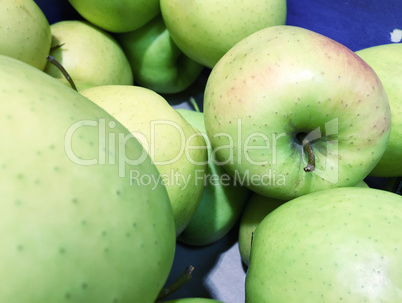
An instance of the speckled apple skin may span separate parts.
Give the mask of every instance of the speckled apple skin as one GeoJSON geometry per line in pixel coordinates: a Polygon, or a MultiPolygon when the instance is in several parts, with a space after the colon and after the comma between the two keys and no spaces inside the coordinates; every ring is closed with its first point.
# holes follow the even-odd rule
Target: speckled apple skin
{"type": "Polygon", "coordinates": [[[151,156],[158,170],[163,177],[162,181],[167,189],[175,217],[176,235],[179,236],[189,223],[199,205],[204,187],[204,183],[201,179],[207,168],[207,147],[203,136],[188,123],[161,95],[147,88],[136,86],[107,85],[94,87],[81,91],[82,94],[104,109],[119,121],[131,132],[136,136],[151,156]],[[190,145],[199,147],[199,149],[188,149],[190,145]]]}
{"type": "Polygon", "coordinates": [[[53,302],[85,303],[89,302],[110,303],[154,302],[158,293],[163,286],[172,266],[176,242],[173,215],[166,189],[160,185],[153,190],[148,186],[130,184],[129,170],[136,169],[148,174],[158,176],[158,172],[148,157],[136,165],[120,165],[121,155],[137,160],[144,149],[122,125],[95,104],[50,76],[24,63],[8,57],[0,56],[0,269],[0,301],[26,303],[53,302]],[[85,165],[78,159],[98,161],[92,165],[85,165]],[[82,125],[75,129],[71,137],[67,135],[74,125],[82,125]],[[103,118],[106,126],[103,133],[99,124],[103,118]],[[118,135],[128,139],[119,142],[118,135]],[[102,148],[104,139],[108,149],[102,148]],[[102,152],[107,154],[102,161],[102,152]]]}
{"type": "Polygon", "coordinates": [[[0,54],[9,56],[15,58],[31,65],[41,70],[45,68],[47,61],[46,57],[49,53],[52,37],[49,23],[42,11],[34,1],[30,0],[9,0],[1,2],[0,35],[0,54]]]}
{"type": "Polygon", "coordinates": [[[189,57],[195,61],[210,68],[212,68],[221,57],[234,45],[242,39],[260,29],[274,25],[285,24],[287,12],[287,5],[285,0],[251,0],[247,1],[227,0],[223,1],[207,0],[160,0],[162,16],[172,38],[180,49],[189,57]]]}
{"type": "Polygon", "coordinates": [[[308,303],[312,302],[373,303],[383,302],[392,303],[402,301],[402,243],[401,239],[402,221],[402,197],[382,190],[355,187],[330,189],[299,197],[280,206],[266,217],[259,225],[254,234],[250,259],[250,264],[246,278],[246,303],[284,303],[293,302],[308,303]]]}
{"type": "MultiPolygon", "coordinates": [[[[281,205],[287,201],[280,200],[268,197],[263,196],[256,193],[253,193],[250,198],[247,202],[244,208],[241,218],[239,228],[238,242],[239,246],[239,250],[241,257],[243,263],[248,266],[250,258],[251,245],[252,241],[253,234],[258,225],[268,214],[281,205]]],[[[355,186],[366,188],[370,187],[363,181],[355,186]]]]}
{"type": "Polygon", "coordinates": [[[227,171],[245,181],[251,189],[263,195],[285,200],[316,191],[334,187],[354,186],[365,178],[378,162],[385,150],[390,135],[391,117],[390,108],[386,93],[379,78],[371,68],[353,52],[344,46],[324,36],[302,28],[290,26],[274,26],[255,33],[244,39],[227,52],[212,70],[205,89],[204,100],[205,126],[218,159],[224,164],[227,171]],[[303,169],[307,163],[307,156],[297,139],[298,132],[313,135],[311,145],[315,153],[315,171],[307,174],[303,169]],[[253,182],[251,177],[264,177],[263,182],[253,182]]]}
{"type": "Polygon", "coordinates": [[[356,52],[360,57],[372,67],[379,77],[384,87],[388,97],[391,109],[391,132],[389,141],[386,150],[378,163],[370,173],[370,176],[383,177],[397,177],[402,175],[402,113],[402,44],[397,43],[389,44],[376,46],[361,50],[356,52]]]}

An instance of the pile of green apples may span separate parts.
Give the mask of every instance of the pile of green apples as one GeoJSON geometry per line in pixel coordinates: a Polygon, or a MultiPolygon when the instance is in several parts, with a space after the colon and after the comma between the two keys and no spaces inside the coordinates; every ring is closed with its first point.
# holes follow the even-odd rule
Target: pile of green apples
{"type": "Polygon", "coordinates": [[[165,285],[173,264],[177,243],[198,247],[211,245],[233,231],[238,234],[239,253],[246,269],[245,303],[332,302],[402,302],[402,197],[396,193],[402,171],[402,44],[379,45],[354,52],[330,38],[300,27],[286,25],[287,0],[214,1],[208,0],[139,0],[123,1],[67,0],[82,18],[49,23],[44,13],[33,0],[0,1],[0,276],[0,302],[150,303],[163,301],[173,303],[213,303],[217,300],[196,297],[169,300],[169,294],[186,283],[191,276],[181,276],[173,285],[165,285]],[[389,181],[386,188],[370,188],[366,183],[371,177],[389,181]],[[178,107],[169,100],[182,98],[191,109],[178,107]],[[201,86],[201,96],[194,96],[194,85],[201,86]]]}

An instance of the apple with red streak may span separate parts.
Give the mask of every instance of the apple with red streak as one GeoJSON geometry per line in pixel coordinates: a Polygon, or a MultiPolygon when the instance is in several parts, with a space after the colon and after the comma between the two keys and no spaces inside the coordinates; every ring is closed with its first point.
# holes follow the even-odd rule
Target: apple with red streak
{"type": "Polygon", "coordinates": [[[212,70],[206,85],[204,99],[205,126],[217,158],[227,171],[251,189],[263,195],[286,200],[312,192],[335,187],[354,186],[365,178],[378,162],[385,150],[389,139],[391,122],[390,108],[387,96],[380,80],[372,68],[348,48],[327,37],[309,30],[293,26],[274,26],[259,31],[245,38],[228,51],[212,70]]]}

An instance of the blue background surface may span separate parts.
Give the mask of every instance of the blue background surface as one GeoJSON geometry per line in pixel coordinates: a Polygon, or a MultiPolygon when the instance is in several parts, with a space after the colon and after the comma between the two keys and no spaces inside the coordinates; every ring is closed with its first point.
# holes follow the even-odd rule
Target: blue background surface
{"type": "MultiPolygon", "coordinates": [[[[364,48],[381,44],[391,43],[390,34],[395,28],[402,30],[402,0],[352,0],[348,1],[324,0],[287,0],[288,11],[287,24],[303,27],[325,35],[345,45],[354,51],[364,48]]],[[[79,19],[80,17],[66,0],[34,0],[44,12],[50,23],[68,19],[79,19]]]]}
{"type": "Polygon", "coordinates": [[[390,33],[396,28],[402,30],[402,0],[383,0],[379,1],[365,0],[335,1],[337,0],[288,0],[288,15],[287,24],[300,26],[317,32],[325,35],[345,45],[354,51],[376,45],[390,43],[390,33]]]}

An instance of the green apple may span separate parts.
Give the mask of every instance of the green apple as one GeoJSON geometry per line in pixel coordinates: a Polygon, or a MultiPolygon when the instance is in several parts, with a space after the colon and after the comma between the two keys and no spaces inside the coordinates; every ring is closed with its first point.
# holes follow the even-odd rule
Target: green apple
{"type": "Polygon", "coordinates": [[[139,28],[148,22],[160,12],[159,1],[157,0],[137,0],[133,1],[115,0],[68,0],[69,2],[81,16],[93,24],[109,32],[118,33],[131,31],[139,28]]]}
{"type": "Polygon", "coordinates": [[[402,156],[402,67],[402,44],[398,43],[386,44],[363,49],[356,52],[361,58],[371,66],[380,78],[388,97],[391,109],[391,132],[389,141],[385,152],[378,163],[370,173],[370,176],[383,177],[397,177],[402,175],[402,164],[400,160],[402,156]]]}
{"type": "MultiPolygon", "coordinates": [[[[249,264],[250,253],[253,234],[259,223],[270,213],[275,209],[287,201],[280,200],[273,198],[262,196],[254,192],[246,204],[240,220],[238,240],[239,250],[243,263],[248,266],[249,264]]],[[[359,187],[367,188],[369,187],[363,180],[356,186],[359,187]]]]}
{"type": "Polygon", "coordinates": [[[247,202],[245,206],[244,210],[241,215],[240,225],[239,226],[238,243],[240,255],[243,263],[248,266],[249,262],[251,246],[253,234],[255,230],[258,225],[265,217],[267,215],[279,206],[286,202],[285,201],[263,196],[256,193],[253,193],[247,202]]]}
{"type": "Polygon", "coordinates": [[[159,93],[178,93],[183,91],[189,87],[197,78],[204,67],[183,54],[172,40],[160,14],[138,30],[117,35],[118,41],[122,47],[131,65],[136,83],[159,93]]]}
{"type": "Polygon", "coordinates": [[[285,24],[287,12],[286,0],[252,0],[246,1],[228,0],[224,1],[206,0],[160,0],[162,16],[172,38],[180,49],[189,57],[195,61],[207,67],[212,68],[221,57],[234,45],[242,39],[254,32],[266,27],[285,24]]]}
{"type": "Polygon", "coordinates": [[[233,227],[240,217],[244,206],[249,196],[250,192],[247,188],[236,184],[236,180],[229,176],[221,166],[217,166],[211,158],[212,151],[208,137],[207,138],[204,122],[204,113],[185,109],[176,109],[190,124],[203,134],[208,147],[208,155],[209,159],[206,174],[202,181],[205,185],[200,204],[189,224],[178,238],[180,242],[191,245],[202,246],[214,243],[227,234],[233,227]]]}
{"type": "Polygon", "coordinates": [[[89,100],[52,77],[27,64],[15,59],[0,55],[0,192],[0,266],[2,275],[7,278],[0,286],[0,301],[24,303],[41,302],[119,302],[123,303],[142,302],[153,303],[168,277],[173,261],[176,243],[173,214],[166,189],[161,185],[154,188],[144,185],[130,184],[129,172],[133,169],[157,177],[159,173],[148,156],[142,157],[144,151],[140,143],[116,120],[89,100]]]}
{"type": "Polygon", "coordinates": [[[371,67],[349,49],[327,37],[303,28],[292,26],[272,26],[250,35],[229,50],[212,70],[206,85],[204,97],[204,107],[206,130],[217,158],[227,171],[245,185],[261,195],[286,200],[315,191],[336,187],[354,186],[365,178],[378,162],[386,148],[390,134],[391,118],[390,108],[386,93],[378,77],[371,67]]]}
{"type": "Polygon", "coordinates": [[[0,0],[0,41],[2,41],[0,45],[0,54],[16,58],[41,70],[45,68],[47,62],[46,58],[49,53],[51,42],[51,32],[49,23],[39,6],[33,0],[0,0]]]}
{"type": "Polygon", "coordinates": [[[379,189],[351,187],[324,190],[298,197],[282,205],[266,216],[258,226],[254,234],[245,287],[246,303],[274,302],[278,303],[298,302],[302,303],[319,302],[369,303],[386,302],[400,302],[402,298],[402,269],[400,265],[402,261],[400,233],[402,229],[402,197],[379,189]]]}
{"type": "Polygon", "coordinates": [[[165,301],[163,302],[167,303],[223,303],[223,302],[212,299],[204,298],[182,298],[181,299],[177,299],[165,301]]]}
{"type": "MultiPolygon", "coordinates": [[[[51,30],[53,39],[52,44],[53,49],[50,53],[66,70],[77,85],[78,90],[82,90],[89,87],[101,85],[133,85],[133,77],[130,64],[121,47],[115,39],[108,33],[87,22],[78,20],[58,21],[51,25],[51,30]]],[[[49,62],[45,68],[45,72],[56,78],[60,79],[65,83],[65,78],[59,69],[49,62]]]]}
{"type": "Polygon", "coordinates": [[[207,148],[203,136],[196,130],[159,94],[149,89],[137,86],[123,86],[110,85],[90,88],[80,92],[85,96],[104,109],[123,124],[142,144],[149,154],[160,172],[160,177],[156,179],[150,178],[145,174],[141,174],[135,170],[131,172],[131,182],[138,183],[165,184],[174,213],[176,231],[176,236],[180,235],[190,221],[197,209],[204,189],[203,177],[206,171],[207,162],[207,148]]]}

